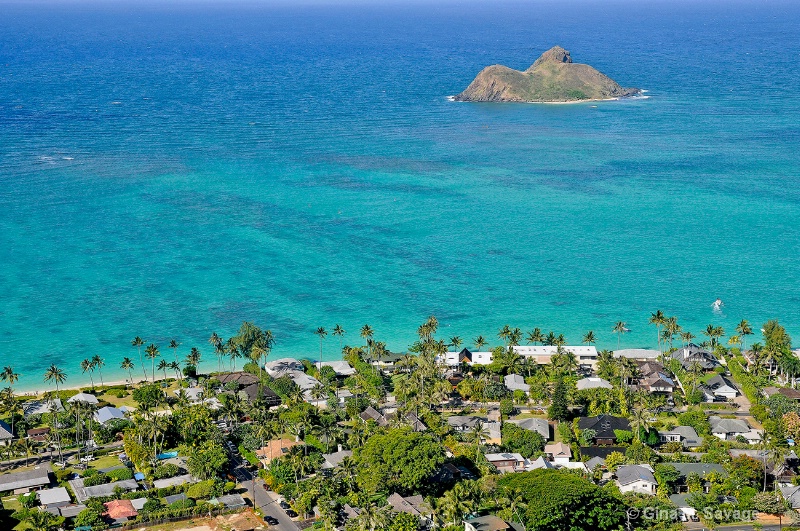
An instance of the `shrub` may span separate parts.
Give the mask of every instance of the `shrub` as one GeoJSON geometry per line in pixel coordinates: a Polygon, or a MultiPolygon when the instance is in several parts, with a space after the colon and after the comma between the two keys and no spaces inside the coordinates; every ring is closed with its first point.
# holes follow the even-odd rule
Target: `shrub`
{"type": "Polygon", "coordinates": [[[206,499],[211,498],[214,494],[215,483],[213,479],[211,480],[202,481],[192,485],[187,489],[186,493],[189,498],[198,499],[206,499]]]}
{"type": "Polygon", "coordinates": [[[129,468],[122,468],[109,471],[107,475],[114,481],[117,481],[133,479],[133,471],[129,468]]]}
{"type": "Polygon", "coordinates": [[[87,487],[95,486],[108,483],[110,480],[109,476],[104,473],[100,472],[93,475],[84,478],[84,486],[87,487]]]}
{"type": "Polygon", "coordinates": [[[182,509],[187,508],[194,507],[196,504],[195,500],[191,499],[192,498],[188,498],[183,500],[178,500],[170,504],[169,507],[171,509],[182,509]]]}
{"type": "Polygon", "coordinates": [[[153,472],[153,477],[156,479],[164,479],[173,477],[177,475],[180,471],[179,467],[172,463],[168,463],[157,466],[153,472]]]}

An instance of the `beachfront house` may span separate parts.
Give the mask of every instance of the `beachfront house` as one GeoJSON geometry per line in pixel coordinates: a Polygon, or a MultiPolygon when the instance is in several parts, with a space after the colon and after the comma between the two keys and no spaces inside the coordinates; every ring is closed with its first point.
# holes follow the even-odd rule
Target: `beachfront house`
{"type": "Polygon", "coordinates": [[[711,371],[720,365],[719,360],[710,352],[692,343],[673,352],[670,356],[681,363],[682,367],[686,370],[690,370],[696,362],[704,371],[711,371]]]}
{"type": "Polygon", "coordinates": [[[274,378],[278,378],[293,371],[297,371],[304,372],[304,367],[302,363],[296,359],[286,357],[288,358],[282,358],[265,363],[264,368],[269,375],[274,378]]]}
{"type": "MultiPolygon", "coordinates": [[[[538,365],[549,365],[553,355],[557,354],[559,347],[555,346],[542,345],[538,346],[524,345],[526,346],[514,346],[512,347],[517,354],[526,358],[534,360],[538,365]]],[[[572,353],[575,357],[580,367],[595,370],[597,365],[598,355],[596,348],[591,346],[566,346],[560,347],[563,351],[572,353]]]]}
{"type": "Polygon", "coordinates": [[[617,476],[616,483],[619,488],[620,492],[625,493],[631,492],[651,495],[655,495],[657,490],[658,484],[649,465],[628,465],[626,466],[621,466],[617,469],[616,476],[617,476]]]}
{"type": "Polygon", "coordinates": [[[65,411],[61,400],[57,398],[54,399],[50,399],[32,400],[25,402],[22,406],[24,418],[28,418],[32,415],[46,414],[55,412],[59,413],[65,411]]]}
{"type": "Polygon", "coordinates": [[[99,404],[99,401],[95,395],[81,392],[67,399],[67,403],[71,404],[80,403],[92,405],[96,405],[99,404]]]}
{"type": "Polygon", "coordinates": [[[117,420],[125,420],[125,416],[123,412],[119,409],[115,407],[108,406],[102,408],[95,412],[94,417],[95,421],[96,421],[102,425],[108,424],[106,423],[117,420]]]}
{"type": "Polygon", "coordinates": [[[314,364],[319,370],[323,367],[331,367],[338,378],[345,378],[356,374],[357,371],[346,361],[342,360],[337,361],[326,361],[321,363],[316,361],[314,364]]]}
{"type": "Polygon", "coordinates": [[[647,349],[621,349],[613,351],[613,356],[617,358],[624,358],[642,362],[657,361],[662,355],[660,351],[647,349]]]}

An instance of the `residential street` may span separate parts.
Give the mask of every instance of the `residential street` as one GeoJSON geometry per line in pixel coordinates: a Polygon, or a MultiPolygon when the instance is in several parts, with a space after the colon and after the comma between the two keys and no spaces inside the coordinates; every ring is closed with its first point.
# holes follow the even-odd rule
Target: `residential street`
{"type": "Polygon", "coordinates": [[[242,459],[238,456],[232,456],[232,463],[236,466],[233,470],[237,479],[248,491],[250,497],[254,502],[256,508],[260,509],[265,516],[270,516],[276,519],[280,523],[276,526],[270,526],[270,528],[280,531],[299,531],[300,529],[296,524],[284,511],[278,504],[278,495],[271,491],[266,491],[263,486],[264,482],[259,478],[255,477],[255,482],[253,481],[254,475],[244,467],[242,459]]]}

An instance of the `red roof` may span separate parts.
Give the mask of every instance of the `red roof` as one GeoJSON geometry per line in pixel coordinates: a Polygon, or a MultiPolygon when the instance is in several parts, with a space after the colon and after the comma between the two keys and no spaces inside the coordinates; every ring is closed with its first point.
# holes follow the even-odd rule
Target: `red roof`
{"type": "Polygon", "coordinates": [[[134,508],[130,500],[114,500],[104,504],[107,510],[104,514],[115,520],[119,519],[136,517],[138,513],[134,508]]]}

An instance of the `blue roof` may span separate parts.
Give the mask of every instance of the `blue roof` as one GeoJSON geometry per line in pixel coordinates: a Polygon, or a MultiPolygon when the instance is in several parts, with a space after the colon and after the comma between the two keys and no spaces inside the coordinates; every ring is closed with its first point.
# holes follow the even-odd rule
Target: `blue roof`
{"type": "Polygon", "coordinates": [[[139,472],[138,472],[134,474],[134,479],[138,481],[141,481],[145,479],[145,475],[143,473],[139,472]]]}

